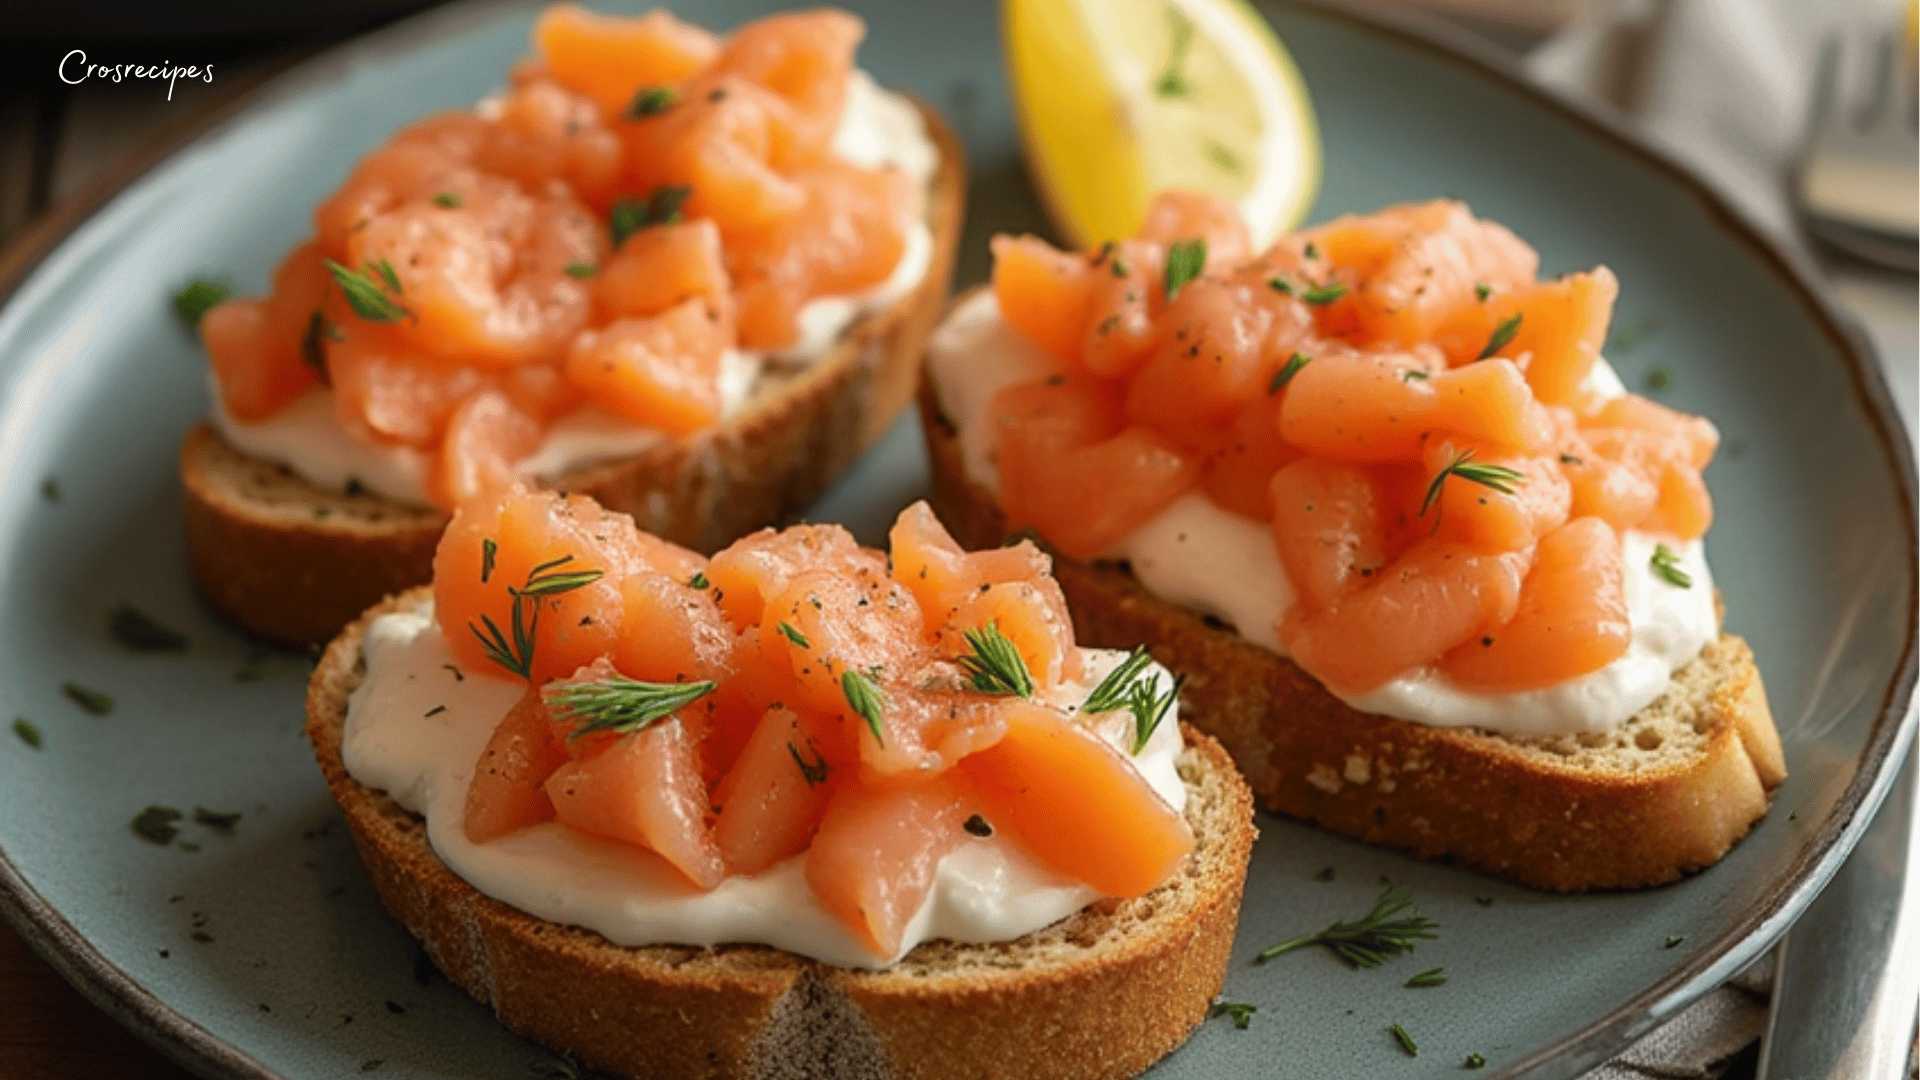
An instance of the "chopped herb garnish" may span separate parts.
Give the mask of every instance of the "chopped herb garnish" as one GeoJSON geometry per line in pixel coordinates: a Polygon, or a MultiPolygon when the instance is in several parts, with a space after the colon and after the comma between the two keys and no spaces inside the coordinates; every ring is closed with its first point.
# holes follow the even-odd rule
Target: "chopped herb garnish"
{"type": "Polygon", "coordinates": [[[498,548],[497,542],[490,538],[482,538],[482,563],[480,579],[483,585],[488,584],[495,565],[498,548]]]}
{"type": "Polygon", "coordinates": [[[1424,916],[1399,914],[1412,904],[1411,894],[1389,884],[1369,912],[1358,919],[1338,922],[1315,934],[1293,938],[1265,949],[1255,957],[1255,963],[1264,963],[1282,954],[1313,945],[1324,946],[1352,968],[1373,968],[1399,953],[1413,951],[1418,940],[1435,939],[1438,925],[1424,916]]]}
{"type": "Polygon", "coordinates": [[[1447,980],[1443,973],[1443,968],[1437,967],[1420,973],[1412,977],[1404,984],[1404,988],[1433,988],[1445,984],[1447,980]]]}
{"type": "Polygon", "coordinates": [[[1243,163],[1230,149],[1216,140],[1208,139],[1205,144],[1206,153],[1222,170],[1235,175],[1241,174],[1243,163]]]}
{"type": "Polygon", "coordinates": [[[638,119],[655,116],[664,113],[677,103],[679,96],[676,89],[669,85],[652,85],[640,88],[630,103],[625,113],[626,119],[638,119]]]}
{"type": "Polygon", "coordinates": [[[1663,948],[1668,949],[1672,949],[1685,941],[1684,935],[1673,935],[1666,938],[1663,944],[1663,948]]]}
{"type": "Polygon", "coordinates": [[[1474,462],[1472,448],[1460,452],[1436,474],[1425,494],[1420,512],[1423,517],[1438,501],[1447,477],[1452,476],[1489,488],[1502,494],[1512,495],[1523,476],[1519,471],[1505,466],[1474,462]]]}
{"type": "Polygon", "coordinates": [[[1200,276],[1205,267],[1207,246],[1205,238],[1189,239],[1172,243],[1167,255],[1164,274],[1164,292],[1167,299],[1172,299],[1184,285],[1200,276]]]}
{"type": "Polygon", "coordinates": [[[1296,351],[1290,357],[1284,366],[1274,374],[1268,385],[1268,394],[1276,394],[1291,382],[1294,377],[1310,362],[1311,358],[1296,351]]]}
{"type": "Polygon", "coordinates": [[[542,691],[543,699],[556,716],[565,715],[582,722],[569,735],[570,740],[592,733],[610,732],[622,735],[640,731],[715,691],[717,684],[711,681],[680,683],[648,683],[615,676],[604,680],[553,683],[542,691]]]}
{"type": "Polygon", "coordinates": [[[1621,327],[1614,332],[1605,343],[1605,352],[1610,355],[1624,355],[1656,334],[1664,322],[1660,316],[1650,314],[1621,327]]]}
{"type": "Polygon", "coordinates": [[[794,644],[804,649],[810,649],[811,645],[809,640],[796,628],[786,621],[781,621],[778,625],[779,632],[794,644]]]}
{"type": "Polygon", "coordinates": [[[442,208],[458,208],[463,204],[463,200],[458,193],[450,191],[443,191],[435,195],[432,200],[435,205],[442,208]]]}
{"type": "Polygon", "coordinates": [[[108,617],[108,629],[118,643],[131,650],[144,653],[185,651],[190,643],[185,635],[159,623],[134,606],[122,602],[111,610],[108,617]]]}
{"type": "Polygon", "coordinates": [[[1331,882],[1335,880],[1336,876],[1335,867],[1329,866],[1323,868],[1314,875],[1314,880],[1318,882],[1331,882]]]}
{"type": "Polygon", "coordinates": [[[843,674],[841,681],[843,693],[853,711],[863,718],[878,744],[885,746],[882,724],[883,693],[878,685],[870,676],[860,672],[850,671],[843,674]]]}
{"type": "Polygon", "coordinates": [[[1114,278],[1124,278],[1128,276],[1129,271],[1125,262],[1116,255],[1109,263],[1110,272],[1114,278]]]}
{"type": "Polygon", "coordinates": [[[692,188],[685,186],[663,186],[647,197],[624,196],[614,201],[610,211],[610,233],[613,247],[617,250],[628,236],[638,230],[654,226],[678,223],[681,219],[681,206],[692,193],[692,188]]]}
{"type": "Polygon", "coordinates": [[[1492,332],[1487,343],[1476,357],[1476,361],[1487,359],[1494,356],[1514,339],[1523,321],[1523,312],[1516,312],[1499,323],[1492,332]]]}
{"type": "Polygon", "coordinates": [[[1402,371],[1402,382],[1416,381],[1428,381],[1430,377],[1428,372],[1420,369],[1410,369],[1402,371]]]}
{"type": "Polygon", "coordinates": [[[1466,1069],[1475,1070],[1483,1068],[1486,1064],[1486,1060],[1484,1056],[1478,1053],[1470,1053],[1464,1060],[1462,1067],[1466,1069]]]}
{"type": "Polygon", "coordinates": [[[1584,464],[1584,459],[1576,455],[1562,452],[1558,456],[1561,464],[1579,466],[1584,464]]]}
{"type": "Polygon", "coordinates": [[[1237,1030],[1247,1030],[1253,1014],[1257,1011],[1257,1007],[1251,1004],[1221,1001],[1213,1003],[1208,1013],[1208,1020],[1224,1016],[1228,1017],[1237,1030]]]}
{"type": "Polygon", "coordinates": [[[12,726],[14,732],[19,739],[33,749],[40,749],[42,745],[42,736],[37,727],[24,718],[16,718],[12,726]]]}
{"type": "Polygon", "coordinates": [[[709,580],[703,571],[697,571],[688,582],[690,587],[697,590],[705,590],[709,588],[710,584],[709,580]]]}
{"type": "Polygon", "coordinates": [[[397,296],[404,292],[390,261],[383,259],[367,264],[374,272],[378,274],[383,282],[392,293],[397,296]]]}
{"type": "Polygon", "coordinates": [[[597,266],[586,263],[575,262],[567,265],[563,271],[568,275],[577,279],[585,279],[594,276],[597,272],[597,266]]]}
{"type": "Polygon", "coordinates": [[[428,710],[423,716],[423,718],[429,718],[446,712],[448,707],[444,704],[439,704],[428,710]]]}
{"type": "Polygon", "coordinates": [[[809,740],[809,748],[813,750],[814,760],[808,761],[801,753],[795,743],[789,741],[788,746],[789,752],[809,787],[815,786],[826,781],[831,770],[822,753],[809,740]]]}
{"type": "Polygon", "coordinates": [[[1163,98],[1187,96],[1192,93],[1192,86],[1182,71],[1194,34],[1194,27],[1188,16],[1173,3],[1165,3],[1170,31],[1168,60],[1154,84],[1154,93],[1163,98]]]}
{"type": "Polygon", "coordinates": [[[1082,710],[1090,714],[1125,709],[1134,715],[1134,734],[1130,751],[1136,756],[1143,750],[1177,699],[1182,680],[1177,678],[1165,693],[1158,692],[1159,680],[1147,670],[1152,661],[1144,647],[1137,647],[1100,682],[1086,700],[1082,710]]]}
{"type": "Polygon", "coordinates": [[[1302,299],[1310,305],[1324,305],[1329,304],[1345,296],[1348,291],[1348,286],[1338,281],[1309,286],[1301,295],[1302,299]]]}
{"type": "Polygon", "coordinates": [[[1651,392],[1663,391],[1669,388],[1671,384],[1671,377],[1665,369],[1656,367],[1648,371],[1644,378],[1644,386],[1651,392]]]}
{"type": "Polygon", "coordinates": [[[376,281],[376,271],[370,268],[354,271],[328,259],[323,260],[334,280],[341,289],[349,306],[360,319],[373,322],[396,322],[406,317],[410,312],[394,298],[400,291],[390,265],[382,261],[385,271],[378,276],[392,287],[392,296],[382,286],[382,281],[376,281]]]}
{"type": "Polygon", "coordinates": [[[1388,1030],[1404,1053],[1411,1057],[1417,1057],[1418,1053],[1417,1044],[1401,1025],[1396,1023],[1390,1026],[1388,1030]]]}
{"type": "Polygon", "coordinates": [[[958,658],[959,665],[970,675],[973,689],[982,693],[1002,696],[1031,697],[1034,688],[1030,674],[1023,658],[1014,644],[999,631],[995,622],[990,621],[986,626],[965,630],[963,637],[973,651],[958,658]]]}
{"type": "Polygon", "coordinates": [[[105,694],[80,685],[74,682],[69,681],[62,684],[62,692],[83,710],[94,715],[107,715],[115,708],[113,698],[105,694]]]}
{"type": "Polygon", "coordinates": [[[1319,258],[1319,253],[1317,247],[1313,242],[1310,241],[1304,245],[1303,252],[1303,257],[1309,260],[1315,260],[1319,258]]]}
{"type": "Polygon", "coordinates": [[[1475,292],[1477,300],[1481,302],[1485,302],[1491,294],[1491,287],[1483,283],[1475,284],[1475,292]]]}
{"type": "Polygon", "coordinates": [[[46,501],[58,504],[61,500],[61,492],[57,481],[50,478],[43,481],[41,487],[41,494],[46,501]]]}
{"type": "Polygon", "coordinates": [[[232,835],[238,822],[242,816],[241,812],[219,812],[196,806],[193,815],[194,822],[222,835],[232,835]]]}
{"type": "Polygon", "coordinates": [[[231,294],[231,285],[224,280],[195,278],[174,295],[172,302],[179,317],[190,327],[197,327],[201,319],[208,310],[227,299],[231,294]]]}
{"type": "Polygon", "coordinates": [[[976,837],[986,838],[991,836],[995,833],[993,827],[981,814],[975,813],[968,818],[963,826],[966,832],[976,837]]]}
{"type": "Polygon", "coordinates": [[[129,827],[142,839],[159,846],[168,846],[180,832],[177,823],[183,816],[179,810],[158,806],[149,806],[132,819],[129,827]]]}
{"type": "MultiPolygon", "coordinates": [[[[581,588],[601,578],[605,572],[598,569],[560,572],[559,567],[571,562],[573,557],[568,555],[538,565],[531,569],[523,586],[506,588],[512,605],[510,624],[512,633],[510,641],[488,614],[480,616],[485,632],[470,621],[468,625],[490,659],[524,678],[530,679],[541,600],[581,588]]],[[[484,566],[483,583],[490,572],[491,566],[484,566]]]]}
{"type": "Polygon", "coordinates": [[[1679,556],[1663,543],[1657,543],[1649,561],[1653,571],[1670,584],[1685,589],[1691,587],[1692,578],[1678,563],[1679,556]]]}
{"type": "Polygon", "coordinates": [[[1275,276],[1267,281],[1268,287],[1284,295],[1294,295],[1294,290],[1292,285],[1284,279],[1278,276],[1275,276]]]}

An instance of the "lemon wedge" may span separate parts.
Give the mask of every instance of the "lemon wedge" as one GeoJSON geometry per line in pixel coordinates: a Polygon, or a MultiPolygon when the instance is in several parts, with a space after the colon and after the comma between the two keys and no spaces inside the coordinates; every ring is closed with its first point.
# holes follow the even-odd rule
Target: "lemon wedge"
{"type": "Polygon", "coordinates": [[[1176,187],[1205,191],[1237,202],[1257,249],[1302,220],[1318,189],[1321,165],[1318,129],[1306,91],[1292,60],[1263,17],[1241,0],[1002,0],[1003,27],[1012,91],[1031,172],[1059,227],[1080,247],[1135,233],[1153,192],[1176,187]]]}

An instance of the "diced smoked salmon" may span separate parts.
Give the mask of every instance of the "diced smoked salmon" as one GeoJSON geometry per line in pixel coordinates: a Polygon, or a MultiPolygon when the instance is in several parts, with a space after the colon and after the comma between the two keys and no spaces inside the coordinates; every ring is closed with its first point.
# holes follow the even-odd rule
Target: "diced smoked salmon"
{"type": "Polygon", "coordinates": [[[697,889],[712,889],[726,876],[726,869],[707,823],[707,793],[701,775],[697,748],[678,719],[670,718],[616,740],[596,755],[564,764],[545,782],[558,822],[581,831],[636,845],[655,852],[697,889]]]}
{"type": "Polygon", "coordinates": [[[1267,395],[1275,379],[1296,351],[1314,348],[1311,319],[1304,304],[1263,285],[1205,278],[1188,283],[1170,302],[1159,320],[1159,333],[1147,362],[1131,381],[1125,400],[1128,418],[1161,431],[1203,430],[1267,395]]]}
{"type": "Polygon", "coordinates": [[[1599,518],[1579,518],[1542,538],[1523,586],[1514,618],[1451,650],[1439,663],[1440,671],[1456,685],[1478,692],[1505,693],[1537,689],[1584,676],[1600,669],[1626,652],[1632,637],[1624,589],[1619,537],[1599,518]]]}
{"type": "Polygon", "coordinates": [[[463,399],[451,412],[438,456],[434,460],[427,487],[428,496],[436,505],[449,510],[504,490],[516,477],[515,464],[537,450],[542,436],[540,419],[527,413],[507,393],[493,388],[463,399]]]}
{"type": "Polygon", "coordinates": [[[1327,607],[1381,572],[1386,562],[1383,496],[1373,476],[1363,467],[1304,457],[1274,472],[1270,487],[1273,533],[1280,560],[1303,605],[1308,611],[1327,607]]]}
{"type": "Polygon", "coordinates": [[[806,856],[805,875],[815,897],[873,956],[890,957],[899,951],[907,925],[930,892],[940,860],[965,838],[966,803],[957,785],[939,780],[912,787],[845,787],[834,794],[806,856]]]}
{"type": "Polygon", "coordinates": [[[531,686],[496,727],[475,767],[465,803],[464,832],[470,843],[482,844],[554,818],[554,807],[544,787],[546,780],[570,758],[556,733],[539,690],[531,686]]]}
{"type": "Polygon", "coordinates": [[[1195,843],[1188,825],[1113,748],[1088,729],[1046,709],[1015,700],[1006,707],[1007,734],[997,744],[967,758],[962,769],[973,782],[982,813],[996,830],[1005,830],[1043,864],[1112,897],[1135,897],[1161,883],[1195,843]]]}
{"type": "Polygon", "coordinates": [[[733,301],[720,233],[712,221],[704,219],[640,229],[626,237],[620,249],[607,258],[590,280],[596,319],[606,323],[623,318],[658,315],[690,298],[702,298],[710,309],[723,315],[730,311],[733,301]]]}
{"type": "Polygon", "coordinates": [[[1002,318],[1063,362],[1076,365],[1086,334],[1098,273],[1113,273],[1110,259],[1095,268],[1084,255],[1059,251],[1037,237],[1000,235],[990,241],[994,262],[992,281],[1002,318]]]}
{"type": "Polygon", "coordinates": [[[846,529],[835,524],[798,526],[779,531],[768,528],[746,535],[713,557],[706,570],[716,594],[716,601],[738,629],[759,626],[766,602],[785,591],[792,579],[809,570],[828,569],[854,570],[878,566],[884,573],[885,562],[874,553],[861,548],[846,529]]]}
{"type": "Polygon", "coordinates": [[[767,710],[716,791],[715,842],[729,873],[752,875],[807,848],[843,772],[830,762],[798,714],[788,708],[767,710]]]}
{"type": "Polygon", "coordinates": [[[680,21],[664,9],[655,9],[639,17],[627,18],[598,15],[572,2],[548,6],[534,23],[533,42],[547,71],[561,84],[596,101],[607,118],[622,116],[642,87],[678,83],[709,65],[719,53],[719,42],[707,31],[680,21]]]}
{"type": "Polygon", "coordinates": [[[575,339],[565,361],[567,378],[615,414],[674,436],[708,427],[719,417],[721,405],[718,373],[730,334],[725,320],[704,297],[690,297],[656,316],[620,319],[601,330],[585,332],[575,339]]]}
{"type": "Polygon", "coordinates": [[[826,157],[843,110],[856,47],[865,35],[865,25],[856,15],[836,9],[818,9],[771,14],[742,26],[727,38],[711,67],[712,73],[738,76],[768,88],[793,106],[795,135],[793,150],[780,163],[784,168],[826,157]]]}

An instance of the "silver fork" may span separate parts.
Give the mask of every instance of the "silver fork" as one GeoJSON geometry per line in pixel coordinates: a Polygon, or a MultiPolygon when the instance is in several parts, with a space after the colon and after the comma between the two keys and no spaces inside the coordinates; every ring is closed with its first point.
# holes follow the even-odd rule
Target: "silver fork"
{"type": "Polygon", "coordinates": [[[1891,30],[1870,39],[1849,41],[1836,37],[1827,42],[1810,136],[1793,191],[1810,232],[1846,252],[1907,271],[1920,268],[1916,244],[1920,204],[1920,137],[1916,127],[1915,66],[1899,32],[1891,30]]]}

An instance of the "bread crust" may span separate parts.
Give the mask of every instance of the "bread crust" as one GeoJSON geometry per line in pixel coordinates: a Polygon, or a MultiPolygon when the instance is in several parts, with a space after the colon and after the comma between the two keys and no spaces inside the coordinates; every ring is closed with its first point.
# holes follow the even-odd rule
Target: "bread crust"
{"type": "Polygon", "coordinates": [[[307,700],[307,734],[383,904],[424,946],[449,979],[492,1008],[506,1027],[617,1077],[783,1080],[789,1077],[911,1078],[925,1080],[1018,1076],[1040,1080],[1103,1080],[1136,1075],[1189,1037],[1223,984],[1253,840],[1252,798],[1220,745],[1190,728],[1180,763],[1198,846],[1173,880],[1139,899],[1102,902],[1017,942],[993,945],[923,943],[893,968],[877,972],[838,968],[762,945],[618,947],[592,931],[545,922],[481,894],[446,868],[430,851],[422,819],[347,775],[340,753],[347,697],[364,673],[359,644],[373,617],[422,604],[430,594],[424,587],[380,603],[333,640],[313,674],[307,700]]]}
{"type": "MultiPolygon", "coordinates": [[[[913,396],[923,344],[945,306],[964,211],[966,164],[960,140],[934,109],[915,99],[940,159],[925,206],[934,245],[926,275],[917,287],[887,307],[855,320],[827,355],[806,367],[763,372],[742,412],[714,428],[685,439],[665,439],[637,455],[591,464],[544,485],[593,497],[608,509],[631,514],[642,530],[710,554],[743,534],[798,514],[882,435],[913,396]]],[[[339,496],[281,469],[269,505],[246,485],[224,482],[218,471],[247,461],[205,422],[190,431],[181,449],[180,470],[186,492],[188,557],[199,591],[217,611],[264,641],[299,647],[324,643],[367,607],[393,592],[430,580],[432,551],[447,515],[365,493],[343,508],[339,496]],[[378,511],[376,523],[354,511],[378,511]]]]}
{"type": "MultiPolygon", "coordinates": [[[[1226,746],[1264,808],[1425,860],[1454,864],[1555,893],[1640,888],[1666,883],[1716,862],[1763,816],[1786,772],[1781,748],[1751,651],[1739,637],[1723,635],[1676,675],[1667,693],[1610,737],[1517,739],[1478,729],[1437,727],[1359,712],[1341,701],[1294,663],[1203,617],[1151,595],[1123,567],[1054,556],[1054,573],[1067,598],[1079,639],[1088,646],[1125,648],[1145,642],[1158,661],[1185,677],[1182,715],[1226,746]],[[1630,768],[1608,767],[1606,758],[1646,751],[1630,768]]],[[[971,549],[1005,542],[1010,532],[993,494],[967,476],[956,426],[943,414],[932,378],[923,381],[919,400],[932,470],[933,504],[958,541],[971,549]]]]}

